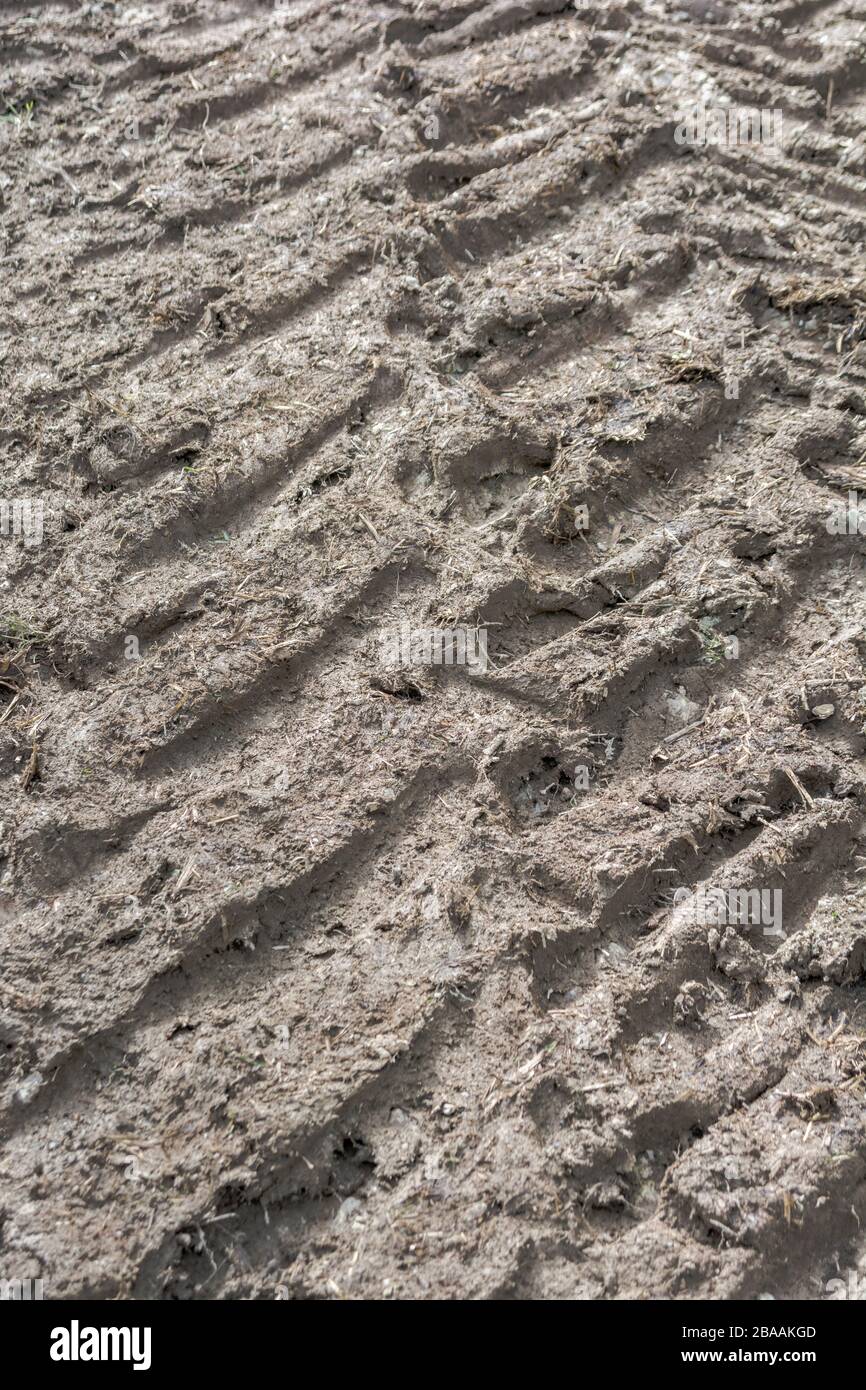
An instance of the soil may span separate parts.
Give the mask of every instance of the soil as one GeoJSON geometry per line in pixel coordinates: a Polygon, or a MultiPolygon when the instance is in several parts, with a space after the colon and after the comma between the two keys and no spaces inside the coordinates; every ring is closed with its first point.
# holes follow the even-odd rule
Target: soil
{"type": "Polygon", "coordinates": [[[866,7],[861,0],[564,4],[563,0],[300,0],[284,5],[218,0],[6,0],[1,16],[2,496],[43,504],[42,544],[8,534],[0,544],[0,1275],[43,1278],[46,1297],[179,1299],[824,1298],[866,1264],[865,536],[827,522],[866,481],[866,7]],[[383,642],[404,625],[486,627],[489,667],[385,669],[383,642]],[[773,143],[678,144],[678,110],[699,104],[771,109],[784,117],[773,143]],[[678,889],[782,891],[784,935],[701,920],[678,889]]]}

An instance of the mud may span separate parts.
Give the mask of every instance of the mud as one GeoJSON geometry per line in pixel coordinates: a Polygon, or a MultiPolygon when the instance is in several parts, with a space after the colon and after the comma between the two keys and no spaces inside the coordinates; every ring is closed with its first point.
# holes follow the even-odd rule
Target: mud
{"type": "Polygon", "coordinates": [[[1,13],[2,497],[42,506],[43,535],[3,535],[0,616],[0,1275],[43,1278],[46,1298],[846,1298],[866,1257],[866,1042],[864,538],[850,498],[866,486],[866,9],[860,0],[566,4],[559,0],[378,0],[374,3],[16,3],[1,13]],[[401,628],[484,628],[489,666],[388,669],[382,651],[401,628]],[[780,115],[772,141],[679,143],[677,111],[696,106],[756,108],[780,115]],[[782,936],[694,910],[717,890],[782,894],[782,936]]]}

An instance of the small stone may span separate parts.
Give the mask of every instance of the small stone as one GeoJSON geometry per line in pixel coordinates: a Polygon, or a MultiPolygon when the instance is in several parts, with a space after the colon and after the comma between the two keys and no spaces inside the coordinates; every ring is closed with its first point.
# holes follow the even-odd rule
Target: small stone
{"type": "Polygon", "coordinates": [[[28,1075],[22,1082],[15,1092],[15,1096],[19,1103],[24,1104],[28,1104],[33,1100],[43,1083],[44,1078],[40,1072],[36,1071],[28,1075]]]}
{"type": "Polygon", "coordinates": [[[683,725],[693,722],[700,713],[700,707],[686,696],[683,686],[678,686],[676,695],[665,697],[670,717],[683,725]]]}
{"type": "Polygon", "coordinates": [[[348,1197],[341,1204],[335,1218],[335,1224],[339,1226],[351,1225],[364,1212],[364,1204],[360,1199],[353,1197],[348,1197]]]}
{"type": "Polygon", "coordinates": [[[811,712],[814,717],[822,721],[829,719],[835,712],[835,706],[831,703],[825,703],[814,706],[811,712]]]}

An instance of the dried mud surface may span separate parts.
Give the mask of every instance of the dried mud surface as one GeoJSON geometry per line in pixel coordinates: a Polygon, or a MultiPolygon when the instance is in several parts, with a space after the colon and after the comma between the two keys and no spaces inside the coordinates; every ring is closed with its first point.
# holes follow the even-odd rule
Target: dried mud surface
{"type": "Polygon", "coordinates": [[[44,499],[43,544],[3,540],[0,648],[0,1273],[43,1278],[49,1298],[821,1298],[866,1256],[864,811],[864,538],[827,530],[828,509],[865,481],[866,6],[859,0],[755,4],[444,0],[361,3],[14,3],[2,7],[2,495],[44,499]],[[487,624],[490,669],[383,671],[381,636],[401,624],[487,624]],[[783,890],[785,939],[697,924],[672,902],[676,888],[733,884],[783,890]],[[785,136],[774,145],[690,148],[674,141],[676,106],[701,101],[781,110],[785,136]]]}

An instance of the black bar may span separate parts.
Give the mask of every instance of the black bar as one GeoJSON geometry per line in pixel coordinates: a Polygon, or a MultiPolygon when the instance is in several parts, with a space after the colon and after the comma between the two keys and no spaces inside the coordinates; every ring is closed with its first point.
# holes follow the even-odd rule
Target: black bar
{"type": "MultiPolygon", "coordinates": [[[[363,1366],[358,1353],[368,1342],[370,1323],[354,1324],[357,1308],[334,1309],[322,1325],[323,1308],[311,1309],[309,1301],[266,1302],[4,1302],[0,1308],[6,1350],[13,1347],[23,1367],[66,1380],[79,1375],[90,1380],[99,1373],[161,1376],[181,1372],[209,1375],[247,1375],[264,1366],[283,1367],[292,1378],[300,1372],[305,1338],[314,1335],[325,1373],[332,1373],[343,1349],[356,1374],[363,1366]],[[85,1360],[92,1349],[111,1357],[115,1350],[127,1359],[85,1360]],[[350,1342],[321,1336],[339,1330],[355,1333],[350,1342]],[[95,1336],[93,1330],[117,1329],[117,1335],[95,1336]],[[79,1359],[53,1359],[59,1352],[79,1359]]],[[[567,1339],[575,1374],[581,1378],[601,1360],[610,1374],[682,1371],[691,1379],[715,1369],[734,1373],[755,1366],[771,1378],[794,1368],[810,1370],[826,1380],[828,1373],[847,1369],[864,1324],[857,1302],[759,1302],[619,1302],[579,1303],[569,1306],[560,1325],[554,1311],[560,1336],[567,1339]]],[[[475,1309],[472,1324],[488,1333],[478,1345],[479,1358],[517,1347],[519,1334],[511,1307],[499,1340],[490,1342],[502,1310],[475,1309]]],[[[399,1362],[400,1333],[418,1312],[387,1308],[393,1354],[399,1362]]],[[[437,1309],[435,1328],[440,1332],[443,1309],[437,1309]]]]}

